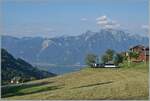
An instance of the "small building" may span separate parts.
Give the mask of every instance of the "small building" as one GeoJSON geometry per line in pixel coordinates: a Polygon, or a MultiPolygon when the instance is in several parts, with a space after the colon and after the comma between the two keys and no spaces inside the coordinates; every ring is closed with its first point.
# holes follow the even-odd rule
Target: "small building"
{"type": "Polygon", "coordinates": [[[115,68],[119,66],[115,65],[113,61],[109,61],[105,63],[104,67],[109,68],[115,68]]]}
{"type": "Polygon", "coordinates": [[[99,63],[94,63],[92,67],[95,68],[111,68],[114,67],[112,68],[117,67],[119,66],[115,65],[113,61],[107,61],[109,62],[98,64],[99,63]]]}
{"type": "Polygon", "coordinates": [[[125,56],[129,57],[127,56],[129,56],[128,52],[124,51],[126,52],[121,52],[120,55],[125,56]]]}
{"type": "Polygon", "coordinates": [[[96,68],[100,66],[99,65],[98,63],[94,63],[93,62],[92,67],[96,68]]]}
{"type": "Polygon", "coordinates": [[[139,57],[133,61],[149,61],[149,47],[145,47],[142,45],[135,45],[137,46],[130,47],[129,50],[133,52],[138,52],[139,53],[139,57]]]}
{"type": "Polygon", "coordinates": [[[10,82],[12,84],[19,84],[21,81],[21,77],[13,77],[10,82]]]}
{"type": "Polygon", "coordinates": [[[104,67],[104,64],[96,63],[95,63],[91,66],[94,68],[100,68],[104,67]]]}

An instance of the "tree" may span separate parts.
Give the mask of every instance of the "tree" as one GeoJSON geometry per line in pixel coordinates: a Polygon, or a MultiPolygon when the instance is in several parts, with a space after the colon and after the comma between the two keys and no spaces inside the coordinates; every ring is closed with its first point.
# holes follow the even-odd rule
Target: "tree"
{"type": "Polygon", "coordinates": [[[139,53],[137,52],[133,52],[133,58],[137,59],[139,57],[139,53]]]}
{"type": "Polygon", "coordinates": [[[122,55],[117,53],[117,54],[114,55],[113,60],[116,65],[118,65],[118,64],[123,62],[123,56],[122,55]]]}
{"type": "Polygon", "coordinates": [[[129,57],[131,61],[131,58],[137,59],[139,57],[139,53],[138,52],[134,52],[130,51],[129,53],[129,57]]]}
{"type": "Polygon", "coordinates": [[[128,52],[129,57],[130,61],[133,56],[133,52],[131,51],[128,52]]]}
{"type": "Polygon", "coordinates": [[[86,64],[91,67],[92,67],[95,62],[96,64],[97,58],[98,57],[94,54],[88,54],[85,59],[86,64]]]}
{"type": "Polygon", "coordinates": [[[110,61],[108,60],[108,56],[105,54],[104,54],[101,59],[103,63],[110,61]]]}
{"type": "Polygon", "coordinates": [[[112,61],[113,60],[113,56],[115,52],[114,50],[108,49],[102,57],[101,59],[103,63],[110,61],[112,61]]]}
{"type": "Polygon", "coordinates": [[[106,53],[108,60],[108,61],[112,61],[114,53],[115,53],[115,51],[111,49],[108,49],[106,52],[106,53]]]}

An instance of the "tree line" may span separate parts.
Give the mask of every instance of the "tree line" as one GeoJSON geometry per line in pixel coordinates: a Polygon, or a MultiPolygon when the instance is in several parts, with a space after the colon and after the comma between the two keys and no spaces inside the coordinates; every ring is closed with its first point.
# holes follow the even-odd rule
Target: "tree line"
{"type": "Polygon", "coordinates": [[[124,55],[120,53],[118,53],[115,51],[111,49],[107,49],[103,55],[101,57],[96,55],[92,53],[86,55],[85,62],[88,66],[92,67],[93,65],[93,64],[97,63],[102,64],[104,64],[110,61],[112,61],[115,65],[119,65],[119,64],[124,62],[122,61],[128,60],[128,58],[130,62],[131,58],[133,58],[137,59],[139,57],[139,53],[138,52],[134,52],[130,51],[126,53],[128,53],[128,56],[124,55]]]}

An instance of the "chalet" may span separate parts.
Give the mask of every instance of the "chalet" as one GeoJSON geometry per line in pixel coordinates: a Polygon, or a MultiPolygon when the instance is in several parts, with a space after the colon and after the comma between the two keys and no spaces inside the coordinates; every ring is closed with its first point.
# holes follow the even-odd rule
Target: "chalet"
{"type": "Polygon", "coordinates": [[[137,46],[130,47],[129,50],[133,52],[138,52],[139,53],[139,57],[135,60],[133,61],[149,61],[149,47],[145,47],[142,45],[135,45],[137,46]]]}

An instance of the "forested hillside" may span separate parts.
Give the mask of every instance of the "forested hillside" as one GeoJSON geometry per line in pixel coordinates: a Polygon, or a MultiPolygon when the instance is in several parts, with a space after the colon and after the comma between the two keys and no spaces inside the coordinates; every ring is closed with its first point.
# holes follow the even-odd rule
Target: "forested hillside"
{"type": "Polygon", "coordinates": [[[4,49],[1,49],[1,58],[2,56],[1,60],[2,58],[1,63],[1,71],[2,75],[1,73],[2,79],[2,85],[7,84],[9,83],[12,78],[16,77],[20,77],[23,81],[27,81],[31,80],[44,78],[46,77],[55,76],[55,74],[44,71],[42,71],[34,67],[30,64],[23,60],[19,58],[17,59],[15,58],[9,53],[4,49]]]}

